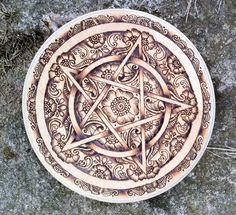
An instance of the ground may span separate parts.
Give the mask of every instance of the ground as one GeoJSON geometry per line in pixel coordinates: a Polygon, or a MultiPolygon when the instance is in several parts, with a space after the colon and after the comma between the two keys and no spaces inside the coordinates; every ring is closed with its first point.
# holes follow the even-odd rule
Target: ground
{"type": "Polygon", "coordinates": [[[144,0],[140,1],[136,0],[99,0],[95,1],[89,0],[26,0],[22,1],[14,0],[0,0],[0,131],[0,214],[8,215],[13,214],[99,214],[175,214],[210,214],[214,215],[223,214],[231,215],[236,214],[236,159],[220,153],[209,148],[195,169],[179,184],[169,191],[155,198],[137,203],[129,204],[113,204],[103,203],[85,198],[69,190],[54,179],[41,164],[32,150],[26,135],[22,119],[21,106],[21,98],[25,75],[32,59],[37,50],[53,31],[65,22],[88,12],[105,8],[129,8],[144,11],[162,18],[176,26],[194,43],[206,62],[213,80],[216,96],[216,121],[212,137],[209,145],[221,147],[227,146],[236,147],[236,52],[236,0],[144,0]]]}

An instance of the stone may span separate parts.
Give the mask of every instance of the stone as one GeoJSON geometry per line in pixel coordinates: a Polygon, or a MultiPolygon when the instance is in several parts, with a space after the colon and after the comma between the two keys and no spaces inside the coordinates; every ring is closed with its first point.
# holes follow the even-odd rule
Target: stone
{"type": "Polygon", "coordinates": [[[236,45],[235,41],[236,31],[236,4],[234,0],[221,1],[207,0],[194,0],[174,2],[170,0],[147,0],[141,1],[135,0],[129,1],[117,0],[95,1],[89,0],[75,1],[59,0],[51,1],[29,0],[24,1],[8,0],[2,0],[0,6],[0,111],[0,213],[5,215],[12,214],[116,214],[225,214],[236,214],[236,167],[235,160],[209,148],[199,163],[189,175],[179,184],[167,192],[150,200],[129,204],[110,204],[88,199],[71,191],[55,180],[41,164],[32,150],[25,132],[21,110],[21,96],[26,72],[39,46],[59,27],[73,18],[91,11],[108,8],[129,8],[144,11],[162,18],[179,28],[194,44],[206,62],[212,77],[215,88],[216,98],[216,118],[215,127],[209,145],[217,147],[230,146],[236,148],[236,117],[235,113],[236,101],[236,45]]]}

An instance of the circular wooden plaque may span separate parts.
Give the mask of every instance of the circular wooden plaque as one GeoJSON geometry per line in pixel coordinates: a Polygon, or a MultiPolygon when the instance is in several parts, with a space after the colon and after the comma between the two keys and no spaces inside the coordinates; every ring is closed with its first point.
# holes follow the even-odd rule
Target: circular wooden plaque
{"type": "Polygon", "coordinates": [[[213,128],[215,109],[214,91],[209,73],[205,64],[199,53],[190,41],[176,28],[159,18],[142,12],[123,9],[111,9],[91,13],[77,18],[62,27],[57,31],[45,42],[36,55],[30,67],[26,78],[23,95],[23,113],[26,130],[33,149],[44,166],[55,178],[70,189],[83,195],[97,200],[117,203],[138,201],[150,198],[165,192],[183,179],[193,168],[197,163],[205,150],[213,128]]]}

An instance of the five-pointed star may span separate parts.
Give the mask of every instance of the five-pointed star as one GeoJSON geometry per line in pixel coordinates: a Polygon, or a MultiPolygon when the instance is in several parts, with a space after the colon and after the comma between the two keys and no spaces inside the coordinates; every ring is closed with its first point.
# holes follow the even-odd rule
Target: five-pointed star
{"type": "Polygon", "coordinates": [[[133,46],[127,54],[115,72],[112,76],[110,80],[104,79],[100,77],[88,75],[90,76],[88,77],[96,81],[105,83],[106,84],[102,91],[98,97],[95,102],[90,98],[81,86],[76,80],[71,73],[70,69],[61,65],[60,66],[63,71],[68,77],[85,98],[91,107],[87,114],[82,120],[80,124],[81,128],[86,123],[92,113],[95,112],[100,118],[104,123],[107,127],[109,129],[98,134],[71,143],[67,143],[62,150],[65,151],[77,147],[81,145],[88,144],[95,140],[108,136],[112,133],[122,145],[124,149],[129,150],[127,143],[123,140],[119,134],[121,132],[137,126],[141,126],[141,143],[142,160],[141,164],[136,155],[133,159],[143,171],[146,174],[146,159],[145,136],[145,131],[143,125],[148,122],[158,119],[159,116],[152,116],[148,118],[145,118],[144,113],[145,113],[144,100],[144,94],[150,97],[155,98],[161,101],[179,106],[178,111],[186,109],[192,107],[192,106],[164,97],[158,95],[150,92],[145,92],[144,89],[143,82],[144,78],[143,69],[140,69],[139,73],[140,85],[140,89],[126,85],[115,82],[116,79],[122,70],[137,47],[139,47],[139,52],[141,52],[141,34],[133,46]],[[124,125],[114,128],[110,122],[98,106],[107,93],[111,86],[116,86],[125,90],[135,92],[140,94],[140,113],[141,119],[138,121],[124,125]]]}

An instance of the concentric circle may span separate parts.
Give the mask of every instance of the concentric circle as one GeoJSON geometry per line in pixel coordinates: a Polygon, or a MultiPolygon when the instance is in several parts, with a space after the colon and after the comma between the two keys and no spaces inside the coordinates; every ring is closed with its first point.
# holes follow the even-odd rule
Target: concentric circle
{"type": "Polygon", "coordinates": [[[69,188],[85,196],[102,201],[121,203],[143,200],[161,194],[175,185],[189,173],[199,160],[205,150],[213,128],[215,109],[214,91],[208,71],[204,62],[197,50],[187,38],[173,26],[158,18],[142,12],[120,9],[110,9],[91,13],[80,17],[63,26],[48,39],[37,53],[29,69],[25,83],[23,98],[23,112],[25,125],[29,139],[35,152],[42,163],[55,178],[69,188]]]}

